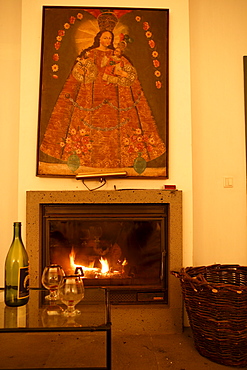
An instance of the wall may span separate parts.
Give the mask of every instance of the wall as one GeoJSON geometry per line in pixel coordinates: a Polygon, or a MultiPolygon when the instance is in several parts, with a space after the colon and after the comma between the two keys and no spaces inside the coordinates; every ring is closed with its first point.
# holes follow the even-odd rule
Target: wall
{"type": "MultiPolygon", "coordinates": [[[[110,190],[114,188],[150,188],[161,189],[164,183],[176,184],[178,189],[183,190],[183,229],[184,265],[232,262],[247,263],[246,248],[246,202],[245,179],[244,122],[242,55],[246,54],[244,49],[247,7],[245,0],[176,0],[153,0],[152,8],[170,8],[169,93],[170,148],[169,152],[170,176],[169,180],[110,180],[104,190],[110,190]],[[234,176],[234,186],[231,190],[222,187],[223,176],[234,176]]],[[[0,137],[1,187],[0,200],[2,215],[0,230],[0,285],[2,285],[4,260],[12,237],[12,223],[17,218],[23,222],[25,236],[26,190],[84,190],[83,184],[73,179],[36,178],[36,142],[37,134],[42,5],[62,5],[81,6],[81,1],[61,0],[48,1],[36,0],[0,0],[1,18],[0,53],[1,70],[4,71],[1,82],[1,133],[0,137]]],[[[83,2],[84,6],[113,6],[117,3],[110,0],[93,2],[89,0],[83,2]]],[[[124,2],[124,7],[150,7],[150,2],[137,0],[124,2]]]]}
{"type": "Polygon", "coordinates": [[[193,148],[193,186],[194,218],[194,264],[229,263],[239,263],[246,264],[247,260],[246,235],[246,194],[245,171],[245,136],[244,121],[243,56],[247,54],[246,36],[247,32],[247,2],[243,0],[190,0],[191,66],[192,114],[193,148]],[[223,188],[223,177],[233,177],[233,188],[223,188]]]}
{"type": "Polygon", "coordinates": [[[3,283],[3,267],[6,254],[12,239],[12,224],[18,217],[18,170],[19,164],[18,160],[19,150],[19,127],[20,105],[20,70],[21,48],[21,2],[16,0],[10,0],[6,3],[4,0],[0,0],[0,60],[1,78],[0,101],[0,164],[1,172],[0,177],[1,181],[0,188],[0,210],[1,214],[0,231],[0,287],[3,283]]]}

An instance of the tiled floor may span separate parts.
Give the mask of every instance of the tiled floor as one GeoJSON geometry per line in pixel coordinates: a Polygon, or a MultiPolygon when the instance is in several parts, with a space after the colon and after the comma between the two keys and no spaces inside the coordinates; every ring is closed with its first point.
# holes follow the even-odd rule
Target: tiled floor
{"type": "MultiPolygon", "coordinates": [[[[25,334],[1,334],[0,339],[1,356],[0,357],[0,369],[8,369],[12,368],[23,369],[27,369],[31,367],[40,368],[64,367],[71,369],[81,366],[105,366],[104,359],[104,335],[101,333],[91,333],[73,334],[63,333],[59,334],[33,333],[25,334]]],[[[186,328],[183,334],[151,335],[145,333],[141,334],[128,334],[120,331],[118,332],[113,330],[112,357],[113,355],[112,370],[162,370],[166,369],[179,370],[219,370],[234,369],[234,368],[217,364],[203,357],[195,350],[190,329],[186,328]]]]}

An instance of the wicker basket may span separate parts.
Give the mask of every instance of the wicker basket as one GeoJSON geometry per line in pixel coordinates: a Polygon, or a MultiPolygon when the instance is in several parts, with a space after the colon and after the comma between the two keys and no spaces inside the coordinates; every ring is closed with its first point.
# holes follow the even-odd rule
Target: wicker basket
{"type": "Polygon", "coordinates": [[[179,272],[172,271],[172,274],[180,279],[181,286],[186,309],[193,334],[195,347],[201,355],[208,358],[213,361],[224,365],[236,367],[247,367],[247,267],[236,265],[212,265],[210,266],[192,267],[184,268],[179,272]]]}

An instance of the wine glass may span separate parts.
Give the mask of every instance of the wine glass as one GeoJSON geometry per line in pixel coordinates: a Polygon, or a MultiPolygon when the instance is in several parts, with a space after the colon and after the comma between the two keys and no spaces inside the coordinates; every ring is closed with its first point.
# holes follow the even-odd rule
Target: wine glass
{"type": "Polygon", "coordinates": [[[81,313],[79,310],[75,309],[75,305],[81,301],[84,297],[84,285],[81,276],[75,275],[67,275],[69,276],[64,276],[58,288],[59,297],[63,304],[64,303],[67,307],[67,309],[62,314],[68,317],[75,316],[81,313]]]}
{"type": "Polygon", "coordinates": [[[57,300],[58,296],[57,292],[59,284],[61,281],[64,275],[65,275],[63,270],[60,265],[55,264],[51,264],[51,265],[45,267],[43,272],[41,281],[44,287],[50,291],[49,295],[45,296],[45,299],[52,301],[57,300]]]}

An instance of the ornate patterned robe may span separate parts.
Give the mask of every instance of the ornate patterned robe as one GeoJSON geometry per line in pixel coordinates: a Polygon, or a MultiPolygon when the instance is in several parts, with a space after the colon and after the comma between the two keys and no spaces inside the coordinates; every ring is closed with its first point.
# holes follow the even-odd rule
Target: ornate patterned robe
{"type": "Polygon", "coordinates": [[[165,147],[158,133],[156,124],[147,101],[145,97],[135,69],[125,57],[121,56],[121,63],[117,65],[118,71],[121,64],[122,76],[114,70],[114,63],[111,65],[113,50],[102,51],[97,49],[93,49],[87,53],[85,59],[78,60],[64,85],[55,105],[48,124],[40,149],[45,153],[60,160],[67,161],[72,154],[77,155],[80,160],[80,166],[90,168],[125,168],[132,167],[136,158],[140,155],[147,162],[161,156],[165,151],[165,147]],[[112,65],[111,73],[108,72],[112,65]]]}

